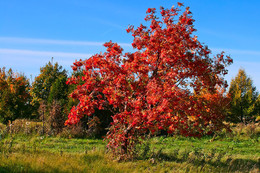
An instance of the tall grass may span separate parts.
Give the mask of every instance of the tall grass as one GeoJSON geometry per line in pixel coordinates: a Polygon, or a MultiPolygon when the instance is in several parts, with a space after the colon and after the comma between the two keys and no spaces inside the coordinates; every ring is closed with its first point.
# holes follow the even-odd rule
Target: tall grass
{"type": "Polygon", "coordinates": [[[233,126],[233,133],[222,132],[212,141],[212,137],[204,137],[200,139],[194,138],[187,138],[178,136],[174,137],[155,137],[145,140],[143,145],[138,146],[136,151],[138,154],[134,160],[122,162],[113,158],[110,153],[107,153],[106,144],[102,139],[72,139],[42,135],[33,133],[29,135],[25,133],[8,133],[3,136],[0,141],[0,172],[260,172],[260,142],[259,127],[257,124],[255,126],[249,125],[245,126],[243,125],[233,126]]]}

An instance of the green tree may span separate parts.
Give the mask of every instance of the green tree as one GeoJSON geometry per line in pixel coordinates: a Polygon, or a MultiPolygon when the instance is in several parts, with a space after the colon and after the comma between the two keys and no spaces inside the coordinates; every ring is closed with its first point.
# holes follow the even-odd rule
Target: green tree
{"type": "Polygon", "coordinates": [[[61,105],[65,106],[67,104],[68,100],[68,85],[66,84],[67,78],[67,76],[61,75],[53,82],[53,83],[50,89],[50,92],[48,98],[48,104],[52,104],[55,100],[58,100],[61,104],[61,105]]]}
{"type": "Polygon", "coordinates": [[[9,120],[12,121],[18,118],[30,118],[31,114],[31,105],[29,104],[31,99],[29,92],[29,90],[30,86],[29,81],[24,75],[18,73],[14,73],[11,68],[7,71],[6,72],[5,68],[0,68],[0,122],[7,124],[9,120]]]}
{"type": "Polygon", "coordinates": [[[260,121],[260,96],[259,94],[255,104],[256,118],[257,121],[260,121]]]}
{"type": "Polygon", "coordinates": [[[252,118],[256,113],[255,105],[258,95],[258,93],[255,86],[253,86],[253,82],[251,78],[247,76],[247,75],[244,69],[239,69],[239,71],[235,79],[232,79],[230,86],[229,92],[232,102],[231,100],[231,105],[228,118],[229,121],[237,123],[238,122],[242,122],[246,123],[248,119],[252,118]]]}
{"type": "Polygon", "coordinates": [[[53,134],[57,134],[62,131],[62,129],[64,126],[65,120],[68,113],[67,108],[66,110],[69,101],[68,98],[68,85],[66,84],[67,78],[67,77],[62,75],[58,77],[52,85],[50,89],[50,91],[47,103],[47,110],[48,114],[47,121],[49,128],[50,132],[53,134]]]}
{"type": "MultiPolygon", "coordinates": [[[[57,96],[60,100],[60,97],[66,97],[64,96],[67,91],[62,91],[67,87],[64,87],[65,83],[65,79],[67,78],[67,72],[57,63],[53,64],[52,62],[48,62],[44,67],[40,68],[40,74],[37,76],[32,84],[32,87],[30,92],[33,98],[32,100],[32,104],[35,108],[36,111],[39,108],[40,102],[45,102],[45,104],[46,104],[53,101],[57,96]],[[57,93],[57,87],[62,86],[58,84],[64,81],[63,87],[59,88],[59,90],[57,93]],[[60,94],[63,93],[65,94],[60,94]]],[[[34,112],[37,114],[37,111],[34,112]]]]}

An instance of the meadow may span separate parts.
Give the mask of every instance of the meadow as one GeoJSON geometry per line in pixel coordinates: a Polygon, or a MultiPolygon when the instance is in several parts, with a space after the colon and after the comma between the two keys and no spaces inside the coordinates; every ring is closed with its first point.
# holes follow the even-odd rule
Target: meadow
{"type": "Polygon", "coordinates": [[[246,126],[241,124],[233,127],[231,133],[224,131],[214,137],[210,136],[201,138],[189,138],[178,136],[160,136],[148,138],[144,140],[142,145],[138,146],[136,150],[136,156],[133,160],[123,161],[111,156],[113,155],[106,150],[106,143],[103,139],[87,138],[56,137],[47,135],[19,133],[12,133],[1,130],[0,143],[0,172],[260,172],[260,125],[250,124],[246,126]]]}

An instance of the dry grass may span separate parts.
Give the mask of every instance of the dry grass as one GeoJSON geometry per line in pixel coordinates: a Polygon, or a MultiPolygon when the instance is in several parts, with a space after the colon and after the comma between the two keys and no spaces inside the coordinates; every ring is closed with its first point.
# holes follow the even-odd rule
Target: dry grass
{"type": "Polygon", "coordinates": [[[233,127],[233,133],[228,133],[224,131],[212,141],[210,137],[205,137],[200,139],[180,137],[155,137],[148,140],[144,141],[144,145],[139,146],[136,151],[138,154],[134,160],[130,161],[121,162],[111,157],[111,154],[106,152],[106,145],[104,141],[100,139],[71,139],[58,137],[42,136],[33,129],[38,129],[38,123],[19,120],[13,124],[13,129],[4,135],[3,134],[9,127],[0,124],[0,132],[2,137],[0,141],[0,172],[139,172],[233,172],[260,172],[260,141],[259,124],[249,124],[247,125],[239,124],[233,127]]]}

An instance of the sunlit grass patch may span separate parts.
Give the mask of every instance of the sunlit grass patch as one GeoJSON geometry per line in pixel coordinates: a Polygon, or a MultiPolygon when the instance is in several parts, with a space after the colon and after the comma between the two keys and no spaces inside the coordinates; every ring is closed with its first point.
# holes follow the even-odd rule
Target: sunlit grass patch
{"type": "Polygon", "coordinates": [[[9,135],[0,141],[0,172],[139,172],[229,172],[259,172],[260,149],[260,145],[258,141],[254,139],[235,138],[232,142],[232,138],[218,138],[212,142],[210,137],[206,137],[199,139],[195,138],[175,137],[155,137],[145,141],[144,144],[137,149],[138,155],[134,160],[126,161],[121,161],[112,157],[111,153],[107,152],[106,147],[106,143],[101,139],[71,139],[54,137],[40,136],[9,135]]]}

